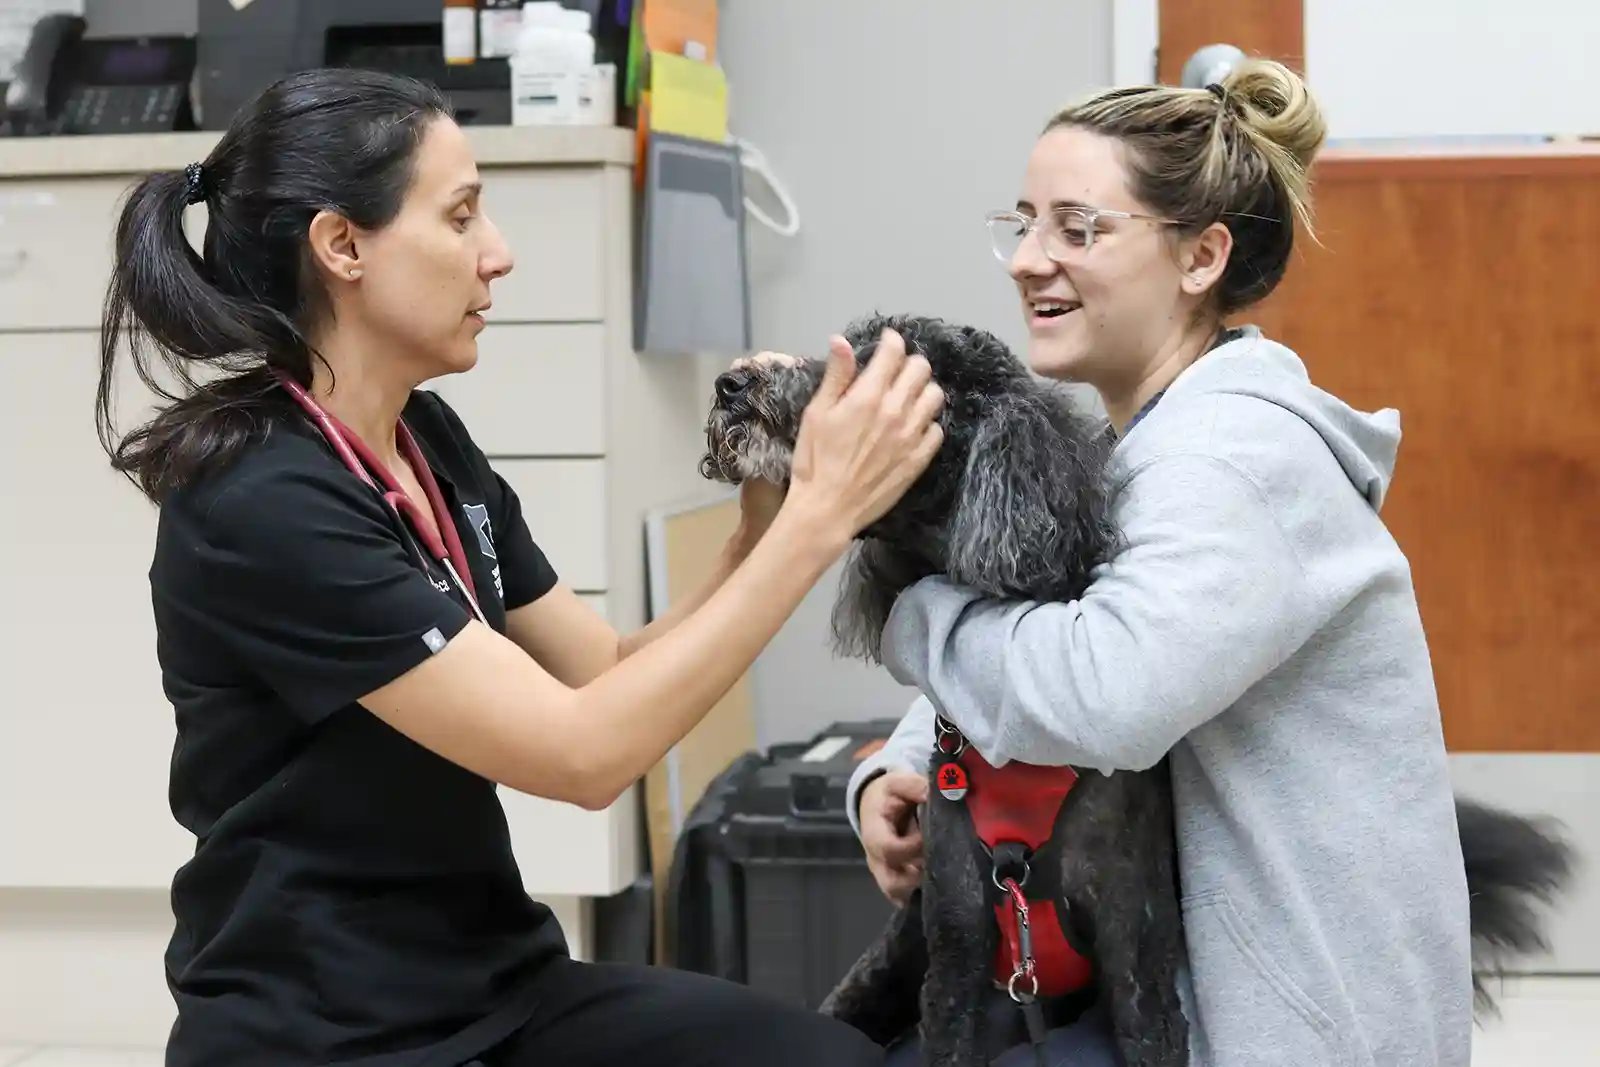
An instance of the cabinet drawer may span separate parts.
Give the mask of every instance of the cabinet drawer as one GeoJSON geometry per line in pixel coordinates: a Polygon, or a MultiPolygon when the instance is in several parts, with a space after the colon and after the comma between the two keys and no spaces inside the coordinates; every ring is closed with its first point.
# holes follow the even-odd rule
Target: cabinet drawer
{"type": "Polygon", "coordinates": [[[575,591],[594,592],[608,589],[606,479],[604,460],[550,460],[510,459],[494,462],[494,467],[518,495],[529,530],[563,582],[575,591]]]}
{"type": "MultiPolygon", "coordinates": [[[[0,330],[98,328],[112,261],[115,224],[127,190],[138,180],[137,174],[100,177],[0,180],[0,330]]],[[[510,244],[516,262],[512,272],[494,284],[495,316],[500,321],[598,321],[604,316],[606,228],[603,167],[484,167],[485,208],[510,244]]],[[[185,213],[185,229],[198,250],[206,221],[205,208],[197,206],[185,213]]]]}
{"type": "MultiPolygon", "coordinates": [[[[161,688],[148,579],[157,515],[132,485],[110,469],[88,417],[96,382],[96,334],[86,331],[13,334],[0,339],[0,376],[23,387],[0,391],[0,472],[8,521],[0,525],[0,556],[9,561],[6,596],[18,613],[7,626],[0,695],[0,886],[164,887],[193,850],[193,837],[172,818],[166,793],[175,733],[172,709],[161,688]]],[[[129,429],[147,416],[143,390],[124,361],[118,387],[119,430],[129,429]]]]}
{"type": "MultiPolygon", "coordinates": [[[[627,220],[606,220],[603,169],[599,167],[549,168],[486,168],[481,171],[484,184],[483,207],[505,238],[516,261],[512,272],[493,283],[494,317],[498,321],[593,321],[603,318],[606,226],[627,224],[627,220]]],[[[616,264],[612,269],[627,270],[627,264],[616,264]]]]}
{"type": "Polygon", "coordinates": [[[0,181],[0,330],[98,328],[112,261],[115,223],[122,195],[133,179],[96,178],[0,181]]]}
{"type": "Polygon", "coordinates": [[[578,806],[501,788],[499,794],[506,816],[512,844],[528,894],[536,898],[554,895],[608,897],[628,887],[638,875],[639,864],[637,796],[631,788],[606,810],[592,813],[578,806]]]}
{"type": "Polygon", "coordinates": [[[605,452],[604,403],[604,327],[600,324],[555,325],[493,324],[479,335],[479,363],[468,372],[438,379],[429,386],[457,410],[478,446],[489,456],[596,456],[605,452]]]}

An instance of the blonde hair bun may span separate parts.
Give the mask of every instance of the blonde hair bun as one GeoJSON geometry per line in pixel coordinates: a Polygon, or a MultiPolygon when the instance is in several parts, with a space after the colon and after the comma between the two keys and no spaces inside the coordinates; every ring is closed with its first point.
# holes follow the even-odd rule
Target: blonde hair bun
{"type": "Polygon", "coordinates": [[[1301,77],[1281,63],[1269,59],[1253,58],[1242,61],[1223,79],[1222,87],[1237,106],[1242,124],[1261,139],[1277,145],[1292,157],[1302,170],[1308,169],[1326,139],[1327,129],[1322,113],[1301,77]]]}

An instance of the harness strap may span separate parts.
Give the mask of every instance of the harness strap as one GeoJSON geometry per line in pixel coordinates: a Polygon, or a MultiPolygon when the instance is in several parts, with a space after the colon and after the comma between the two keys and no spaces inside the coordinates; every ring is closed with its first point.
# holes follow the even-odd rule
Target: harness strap
{"type": "Polygon", "coordinates": [[[991,869],[991,901],[1000,935],[993,964],[995,979],[1025,1011],[1040,996],[1054,998],[1086,988],[1093,979],[1093,965],[1068,936],[1059,885],[1052,868],[1059,861],[1039,854],[1048,847],[1058,816],[1079,776],[1071,767],[1049,767],[1013,762],[997,769],[968,745],[960,730],[941,716],[936,721],[936,786],[946,799],[963,804],[971,818],[980,862],[991,869]]]}

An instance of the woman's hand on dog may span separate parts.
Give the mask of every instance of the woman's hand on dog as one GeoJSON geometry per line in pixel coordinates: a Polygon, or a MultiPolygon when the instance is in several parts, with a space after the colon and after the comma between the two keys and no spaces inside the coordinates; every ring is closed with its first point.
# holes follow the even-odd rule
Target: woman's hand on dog
{"type": "Polygon", "coordinates": [[[824,378],[802,416],[791,465],[791,482],[786,502],[823,519],[842,553],[858,532],[888,511],[930,463],[944,437],[936,420],[944,404],[943,391],[932,381],[931,368],[923,356],[907,356],[903,339],[892,330],[886,330],[866,366],[858,373],[854,353],[845,338],[833,337],[824,378]]]}
{"type": "Polygon", "coordinates": [[[909,771],[892,770],[872,780],[862,792],[860,802],[861,837],[869,868],[881,890],[897,906],[903,906],[920,883],[923,869],[923,839],[916,814],[918,806],[927,801],[928,787],[926,776],[909,771]]]}

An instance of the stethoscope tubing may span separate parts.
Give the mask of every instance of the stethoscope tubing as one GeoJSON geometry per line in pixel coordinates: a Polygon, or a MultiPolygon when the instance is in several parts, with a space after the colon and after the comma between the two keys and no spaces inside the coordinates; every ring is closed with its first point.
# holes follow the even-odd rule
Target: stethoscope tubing
{"type": "Polygon", "coordinates": [[[277,376],[285,389],[298,403],[347,469],[380,495],[413,541],[422,540],[429,555],[442,565],[452,582],[463,594],[477,619],[487,624],[469,575],[464,576],[452,562],[449,549],[441,538],[454,535],[454,528],[446,509],[441,507],[442,498],[416,442],[403,421],[397,424],[397,439],[430,500],[439,536],[434,536],[425,523],[416,504],[399,488],[379,486],[356,451],[360,444],[353,447],[336,422],[305,389],[280,371],[277,376]]]}

